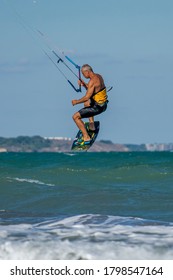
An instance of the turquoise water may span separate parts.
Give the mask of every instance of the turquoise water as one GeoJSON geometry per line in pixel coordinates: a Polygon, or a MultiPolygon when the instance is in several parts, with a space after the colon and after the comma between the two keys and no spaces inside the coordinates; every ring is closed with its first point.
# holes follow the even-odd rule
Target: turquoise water
{"type": "Polygon", "coordinates": [[[136,259],[173,259],[173,153],[165,152],[141,153],[58,153],[6,153],[0,154],[0,259],[136,259]]]}

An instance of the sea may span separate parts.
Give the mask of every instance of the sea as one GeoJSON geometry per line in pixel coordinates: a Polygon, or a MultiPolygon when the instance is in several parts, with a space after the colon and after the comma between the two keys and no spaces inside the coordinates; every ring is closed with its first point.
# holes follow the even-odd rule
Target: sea
{"type": "Polygon", "coordinates": [[[173,259],[173,152],[82,152],[80,153],[0,153],[0,260],[7,260],[141,260],[164,260],[173,259]]]}

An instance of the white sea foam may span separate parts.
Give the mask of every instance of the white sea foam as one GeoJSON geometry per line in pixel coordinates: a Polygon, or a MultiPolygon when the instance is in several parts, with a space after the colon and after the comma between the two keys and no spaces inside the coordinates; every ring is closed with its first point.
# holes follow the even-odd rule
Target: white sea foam
{"type": "Polygon", "coordinates": [[[76,156],[76,154],[74,153],[64,153],[65,155],[70,156],[76,156]]]}
{"type": "Polygon", "coordinates": [[[50,186],[54,186],[56,185],[47,183],[37,180],[33,179],[21,178],[16,177],[14,178],[9,178],[8,176],[8,179],[12,179],[17,181],[20,182],[25,182],[33,184],[43,185],[50,186]]]}
{"type": "Polygon", "coordinates": [[[81,215],[60,220],[54,219],[32,225],[30,224],[8,225],[0,226],[0,259],[173,259],[173,225],[131,218],[127,218],[96,215],[81,215]]]}

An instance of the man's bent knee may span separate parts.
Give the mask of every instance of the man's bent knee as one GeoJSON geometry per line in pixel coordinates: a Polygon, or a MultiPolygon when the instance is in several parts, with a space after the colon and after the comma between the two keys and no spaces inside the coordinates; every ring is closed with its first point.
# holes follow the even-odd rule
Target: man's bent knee
{"type": "Polygon", "coordinates": [[[73,120],[76,121],[77,119],[81,119],[81,116],[79,112],[76,112],[73,116],[73,120]]]}

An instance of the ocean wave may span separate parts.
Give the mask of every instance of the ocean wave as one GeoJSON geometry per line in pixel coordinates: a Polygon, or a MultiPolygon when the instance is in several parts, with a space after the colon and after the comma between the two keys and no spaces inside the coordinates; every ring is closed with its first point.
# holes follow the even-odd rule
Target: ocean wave
{"type": "Polygon", "coordinates": [[[9,179],[14,180],[20,182],[24,182],[28,183],[41,185],[50,186],[54,186],[56,185],[47,183],[37,180],[33,179],[21,178],[16,177],[14,178],[6,177],[9,179]]]}
{"type": "Polygon", "coordinates": [[[145,220],[136,218],[126,217],[95,215],[79,215],[61,219],[55,218],[40,222],[33,225],[29,224],[21,224],[0,226],[0,259],[173,259],[173,225],[169,223],[164,223],[156,221],[145,220]]]}

